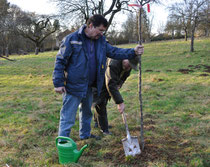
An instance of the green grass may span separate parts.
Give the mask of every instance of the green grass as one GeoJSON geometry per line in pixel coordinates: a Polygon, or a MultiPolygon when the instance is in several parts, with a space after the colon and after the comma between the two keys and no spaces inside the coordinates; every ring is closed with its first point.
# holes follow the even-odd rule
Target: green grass
{"type": "MultiPolygon", "coordinates": [[[[113,127],[111,131],[113,135],[104,137],[99,142],[92,139],[84,141],[80,141],[78,135],[79,124],[78,123],[78,113],[76,123],[72,130],[71,136],[80,148],[88,142],[89,146],[84,152],[77,164],[67,165],[70,166],[103,167],[110,166],[119,166],[123,167],[136,166],[163,167],[163,166],[182,167],[205,167],[210,166],[210,122],[210,76],[209,72],[210,64],[210,39],[195,39],[195,53],[189,53],[190,41],[186,42],[181,40],[175,41],[160,42],[144,44],[145,52],[142,58],[142,87],[144,122],[144,128],[145,148],[141,154],[133,158],[129,157],[125,158],[121,139],[126,138],[125,129],[121,117],[117,110],[116,106],[112,100],[108,103],[108,112],[109,122],[113,127]]],[[[57,135],[59,119],[59,111],[62,105],[61,96],[54,92],[52,82],[52,74],[56,52],[46,52],[38,55],[10,56],[17,61],[11,62],[0,59],[0,166],[6,166],[6,164],[13,167],[26,166],[63,166],[58,164],[58,156],[55,145],[55,139],[57,135]]],[[[127,119],[131,135],[140,137],[140,119],[138,93],[138,72],[132,71],[132,74],[120,90],[125,100],[127,119]]],[[[93,133],[101,135],[99,130],[93,128],[93,133]]],[[[133,47],[136,45],[122,45],[119,47],[133,47]]]]}

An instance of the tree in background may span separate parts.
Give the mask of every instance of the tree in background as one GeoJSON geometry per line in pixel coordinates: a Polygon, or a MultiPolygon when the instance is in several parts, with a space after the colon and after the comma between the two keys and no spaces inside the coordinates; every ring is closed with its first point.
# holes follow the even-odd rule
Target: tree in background
{"type": "Polygon", "coordinates": [[[172,20],[174,19],[171,19],[167,20],[167,22],[165,28],[165,32],[169,34],[170,36],[171,34],[172,41],[174,39],[176,26],[176,21],[172,20]]]}
{"type": "Polygon", "coordinates": [[[121,32],[116,29],[117,22],[116,24],[116,22],[112,22],[112,26],[110,26],[109,30],[106,35],[107,39],[109,42],[110,43],[113,45],[116,45],[120,43],[119,41],[119,37],[121,33],[121,32]]]}
{"type": "Polygon", "coordinates": [[[122,33],[126,42],[124,43],[128,43],[137,42],[138,40],[138,25],[136,24],[137,22],[137,18],[135,14],[131,13],[129,13],[127,19],[122,25],[122,33]]]}
{"type": "Polygon", "coordinates": [[[7,23],[5,18],[6,18],[8,14],[9,4],[7,1],[8,0],[0,0],[0,33],[1,33],[7,29],[7,23]]]}
{"type": "Polygon", "coordinates": [[[58,20],[55,20],[52,22],[49,17],[43,15],[41,16],[37,15],[33,13],[28,13],[22,12],[16,17],[15,24],[16,30],[18,34],[19,34],[25,38],[31,40],[35,45],[35,54],[37,55],[39,52],[40,48],[43,43],[44,40],[53,33],[57,31],[60,27],[59,22],[58,20]]]}
{"type": "Polygon", "coordinates": [[[7,56],[8,58],[8,46],[6,42],[6,41],[8,38],[8,28],[9,24],[8,20],[8,16],[9,2],[8,4],[7,0],[0,0],[0,42],[1,46],[0,55],[2,54],[7,56]]]}
{"type": "Polygon", "coordinates": [[[188,1],[186,1],[179,3],[175,3],[170,6],[169,9],[171,13],[169,15],[169,19],[170,17],[169,23],[171,20],[174,24],[174,27],[177,31],[177,27],[180,29],[180,28],[184,31],[185,35],[185,40],[187,41],[188,36],[189,32],[191,29],[191,19],[192,19],[190,14],[189,13],[189,9],[186,8],[187,2],[188,1]],[[176,25],[180,25],[178,26],[176,25]]]}
{"type": "Polygon", "coordinates": [[[181,21],[183,29],[184,29],[186,38],[187,38],[187,35],[190,28],[191,30],[191,46],[190,51],[193,52],[194,50],[194,38],[196,29],[200,23],[207,19],[205,19],[204,9],[206,9],[206,5],[204,4],[209,4],[209,0],[185,0],[182,2],[173,4],[170,8],[169,6],[169,8],[171,12],[171,18],[173,18],[181,21]]]}
{"type": "Polygon", "coordinates": [[[201,35],[203,35],[207,37],[208,37],[210,33],[209,34],[210,26],[210,0],[206,0],[206,1],[202,7],[201,14],[202,12],[202,20],[200,24],[198,26],[198,31],[202,32],[201,33],[201,35]]]}
{"type": "Polygon", "coordinates": [[[148,17],[147,12],[144,8],[142,11],[142,36],[144,40],[145,41],[146,41],[150,42],[152,37],[152,33],[151,32],[152,28],[153,20],[154,17],[152,15],[151,19],[148,17]]]}
{"type": "Polygon", "coordinates": [[[40,48],[40,47],[44,46],[44,42],[46,46],[51,48],[55,46],[55,38],[52,34],[59,29],[59,24],[58,20],[53,20],[51,19],[47,16],[42,16],[27,12],[22,11],[18,6],[14,5],[8,3],[7,0],[0,0],[0,55],[2,54],[8,56],[13,53],[22,54],[27,54],[27,52],[31,52],[36,46],[36,53],[37,55],[40,48]],[[54,44],[52,44],[52,40],[48,41],[46,41],[47,36],[53,39],[54,44]]]}
{"type": "Polygon", "coordinates": [[[191,28],[192,26],[191,33],[191,46],[190,51],[193,52],[194,52],[194,38],[196,29],[201,22],[205,20],[202,19],[204,18],[203,9],[204,6],[203,5],[205,4],[206,0],[188,0],[190,1],[184,0],[188,2],[186,8],[190,11],[188,16],[190,17],[188,18],[192,18],[191,21],[191,28]]]}

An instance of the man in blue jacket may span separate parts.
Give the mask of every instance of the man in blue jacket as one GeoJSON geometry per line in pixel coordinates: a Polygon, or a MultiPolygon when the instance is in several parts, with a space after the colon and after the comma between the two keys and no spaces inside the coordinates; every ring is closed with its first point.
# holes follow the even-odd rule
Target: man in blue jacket
{"type": "Polygon", "coordinates": [[[138,55],[143,54],[143,47],[139,45],[134,48],[136,49],[124,49],[111,46],[106,40],[103,34],[105,31],[108,24],[107,20],[101,15],[94,15],[87,21],[87,25],[83,25],[79,30],[66,36],[62,42],[58,53],[56,57],[55,65],[53,73],[53,83],[55,88],[55,92],[63,94],[63,105],[60,114],[59,132],[59,136],[69,137],[71,131],[71,127],[75,124],[76,114],[79,104],[80,106],[80,111],[79,115],[80,119],[80,126],[79,133],[80,139],[84,139],[93,138],[99,139],[99,138],[91,134],[91,126],[92,114],[91,110],[92,100],[92,87],[96,87],[99,96],[103,84],[106,66],[106,56],[115,59],[131,59],[138,55]]]}

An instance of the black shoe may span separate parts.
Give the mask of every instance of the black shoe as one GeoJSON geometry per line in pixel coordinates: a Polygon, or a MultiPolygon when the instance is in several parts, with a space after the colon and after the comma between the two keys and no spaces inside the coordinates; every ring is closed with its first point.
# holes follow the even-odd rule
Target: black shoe
{"type": "Polygon", "coordinates": [[[102,137],[98,136],[92,134],[88,137],[86,137],[80,140],[85,140],[90,138],[94,138],[96,140],[101,140],[101,138],[102,137]]]}
{"type": "Polygon", "coordinates": [[[111,131],[110,133],[109,130],[103,130],[105,131],[102,130],[100,131],[104,134],[102,135],[112,135],[111,131]]]}

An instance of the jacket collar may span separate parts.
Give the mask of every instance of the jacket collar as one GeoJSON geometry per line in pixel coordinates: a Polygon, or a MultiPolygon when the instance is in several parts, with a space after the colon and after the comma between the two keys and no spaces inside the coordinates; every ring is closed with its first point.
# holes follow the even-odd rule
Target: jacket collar
{"type": "Polygon", "coordinates": [[[81,35],[82,35],[82,33],[87,26],[85,23],[84,25],[82,25],[79,29],[78,34],[81,35]]]}

